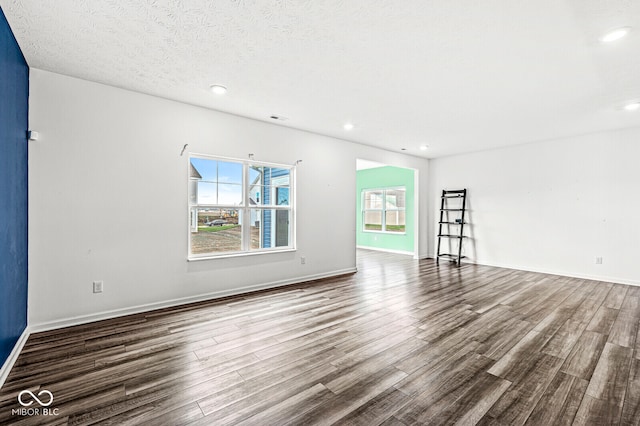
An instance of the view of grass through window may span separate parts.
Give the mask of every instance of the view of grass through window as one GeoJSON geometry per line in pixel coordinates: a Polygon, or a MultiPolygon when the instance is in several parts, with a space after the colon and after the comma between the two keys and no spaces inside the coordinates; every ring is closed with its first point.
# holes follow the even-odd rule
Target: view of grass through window
{"type": "Polygon", "coordinates": [[[291,201],[292,189],[292,168],[278,167],[250,162],[224,160],[206,157],[192,156],[190,160],[189,193],[190,215],[190,256],[214,255],[292,247],[292,205],[291,201]]]}
{"type": "Polygon", "coordinates": [[[399,233],[404,233],[406,225],[405,209],[406,209],[406,188],[387,188],[389,189],[362,190],[363,202],[363,231],[369,231],[399,233]]]}

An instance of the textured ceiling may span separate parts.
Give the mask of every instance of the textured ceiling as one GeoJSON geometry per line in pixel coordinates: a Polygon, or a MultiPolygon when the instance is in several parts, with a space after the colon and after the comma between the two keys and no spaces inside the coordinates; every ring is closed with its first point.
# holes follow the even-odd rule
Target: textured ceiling
{"type": "Polygon", "coordinates": [[[266,121],[274,114],[289,117],[279,124],[397,151],[404,147],[412,155],[433,157],[625,127],[640,126],[640,114],[619,110],[626,101],[640,98],[640,0],[450,0],[446,1],[424,0],[183,0],[0,0],[2,7],[30,66],[266,121]],[[635,27],[628,38],[606,46],[597,41],[604,31],[621,26],[635,27]],[[214,97],[207,88],[216,82],[230,88],[225,96],[214,97]],[[356,127],[348,133],[341,126],[350,120],[356,127]],[[425,143],[431,147],[425,153],[418,148],[425,143]]]}

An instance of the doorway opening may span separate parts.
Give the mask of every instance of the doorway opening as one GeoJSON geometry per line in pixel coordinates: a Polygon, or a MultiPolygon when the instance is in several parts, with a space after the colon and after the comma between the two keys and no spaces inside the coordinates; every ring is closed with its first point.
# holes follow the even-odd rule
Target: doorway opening
{"type": "Polygon", "coordinates": [[[418,259],[418,216],[417,212],[418,200],[418,171],[413,169],[395,166],[357,158],[356,165],[356,243],[357,253],[363,250],[370,250],[411,256],[418,259]]]}

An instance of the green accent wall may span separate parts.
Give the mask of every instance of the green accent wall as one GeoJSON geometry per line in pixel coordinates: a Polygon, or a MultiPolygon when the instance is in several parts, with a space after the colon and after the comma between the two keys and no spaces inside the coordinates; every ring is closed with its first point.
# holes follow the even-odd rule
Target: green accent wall
{"type": "Polygon", "coordinates": [[[356,197],[357,201],[356,240],[358,246],[398,251],[414,252],[414,231],[415,227],[414,208],[415,199],[414,192],[414,170],[388,166],[362,170],[357,171],[356,183],[357,187],[356,197]],[[383,189],[390,187],[406,187],[406,234],[395,234],[363,231],[362,198],[362,191],[366,189],[383,189]]]}

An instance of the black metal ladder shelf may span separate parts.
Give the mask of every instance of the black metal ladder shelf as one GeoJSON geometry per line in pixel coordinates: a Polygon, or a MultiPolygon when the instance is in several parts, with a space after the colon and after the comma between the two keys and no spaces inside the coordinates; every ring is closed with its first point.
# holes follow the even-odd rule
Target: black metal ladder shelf
{"type": "Polygon", "coordinates": [[[464,237],[465,214],[467,190],[466,188],[461,190],[442,190],[438,238],[436,261],[438,265],[440,258],[447,258],[460,265],[460,260],[466,256],[462,256],[462,244],[464,237]],[[441,253],[441,242],[443,238],[453,239],[458,241],[457,248],[457,253],[441,253]],[[454,200],[458,201],[456,203],[448,204],[454,200]],[[446,230],[443,230],[443,226],[446,226],[446,230]],[[457,228],[458,233],[454,233],[457,228]],[[452,212],[459,213],[456,215],[452,212]],[[451,217],[454,215],[459,217],[451,217]]]}

